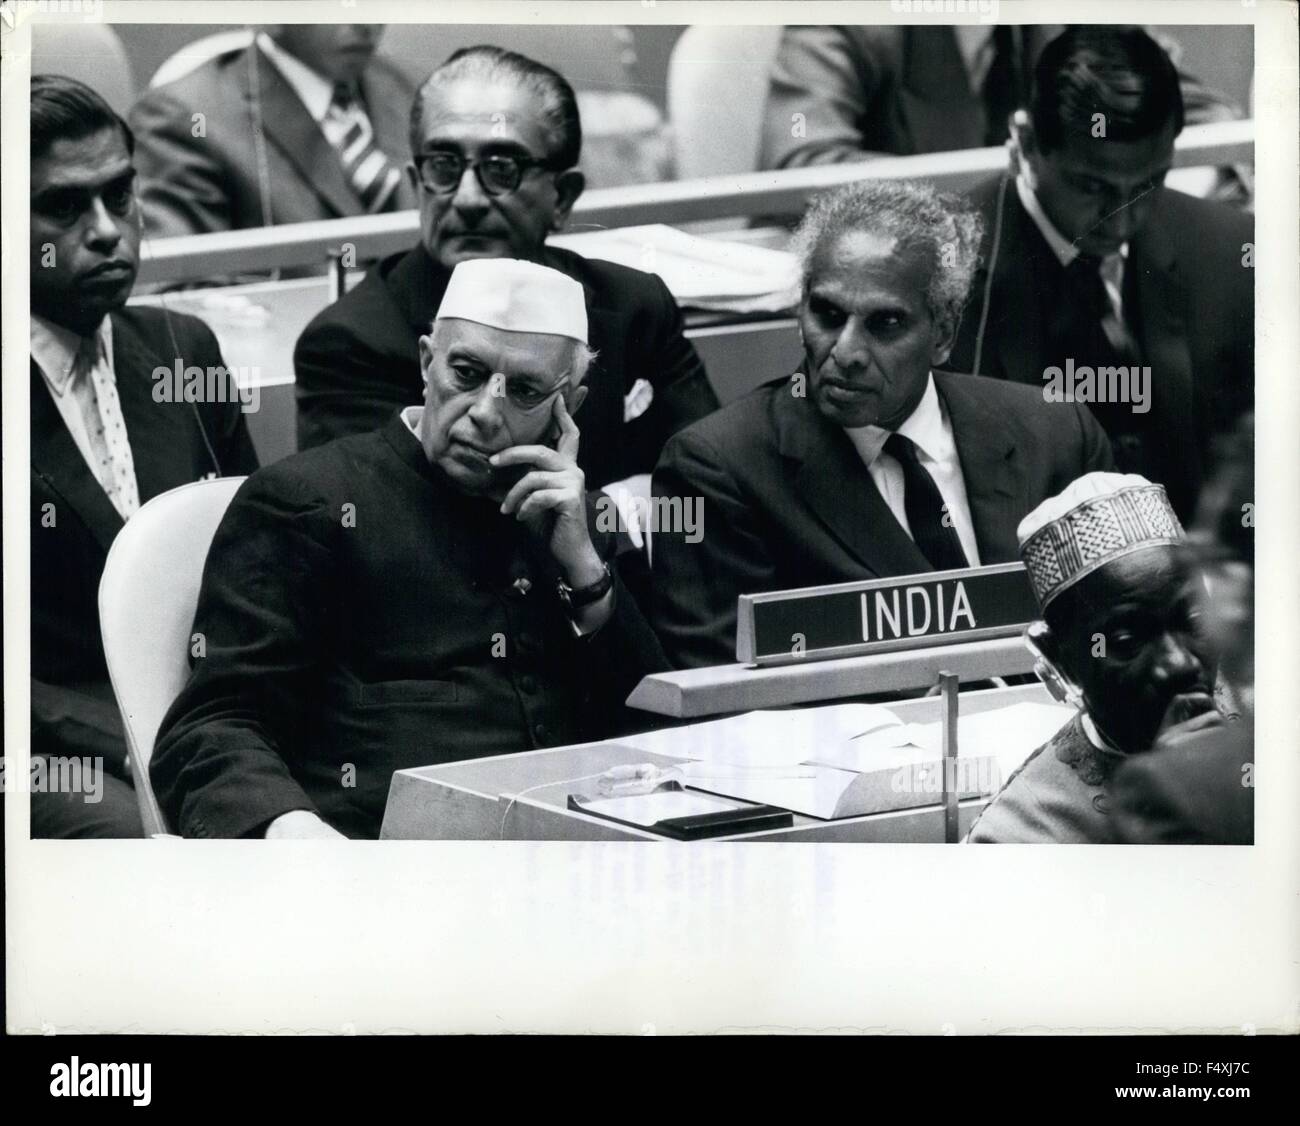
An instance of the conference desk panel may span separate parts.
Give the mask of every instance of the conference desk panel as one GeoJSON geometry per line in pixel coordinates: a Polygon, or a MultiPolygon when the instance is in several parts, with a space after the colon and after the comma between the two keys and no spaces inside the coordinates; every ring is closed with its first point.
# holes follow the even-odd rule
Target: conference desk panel
{"type": "MultiPolygon", "coordinates": [[[[648,763],[666,767],[686,760],[663,749],[672,744],[672,732],[659,731],[602,742],[536,750],[399,771],[393,776],[380,839],[608,841],[666,841],[663,836],[566,808],[569,793],[582,788],[581,782],[615,766],[648,763]]],[[[712,839],[716,840],[794,843],[943,843],[945,810],[937,804],[826,821],[796,813],[791,827],[712,839]]],[[[973,715],[1022,703],[1053,703],[1044,688],[1039,684],[959,693],[959,715],[973,715]]],[[[937,696],[885,704],[903,722],[929,723],[942,718],[942,702],[937,696]]],[[[990,798],[978,797],[959,802],[959,832],[963,836],[990,798]]],[[[1036,748],[1026,745],[1021,761],[1036,748]]]]}

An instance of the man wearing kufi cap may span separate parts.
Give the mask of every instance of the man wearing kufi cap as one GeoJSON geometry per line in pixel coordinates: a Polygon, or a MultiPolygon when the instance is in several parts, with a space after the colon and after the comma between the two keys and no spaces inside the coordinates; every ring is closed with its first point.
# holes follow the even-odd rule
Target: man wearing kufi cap
{"type": "Polygon", "coordinates": [[[194,627],[207,648],[162,727],[150,770],[163,812],[183,836],[377,836],[394,770],[583,741],[628,725],[621,703],[644,674],[667,666],[654,636],[606,562],[613,546],[599,532],[576,457],[581,436],[573,418],[587,390],[581,384],[591,359],[582,286],[548,267],[513,259],[478,259],[458,263],[430,331],[419,340],[425,404],[407,408],[380,431],[341,439],[287,459],[251,477],[234,499],[212,543],[194,627]]]}
{"type": "Polygon", "coordinates": [[[1197,621],[1202,594],[1198,577],[1180,546],[1184,534],[1163,487],[1132,474],[1090,473],[1034,509],[1018,526],[1019,547],[1043,613],[1027,630],[1027,641],[1041,657],[1036,670],[1054,696],[1079,708],[1079,713],[1011,777],[973,826],[968,838],[973,843],[1112,843],[1115,839],[1105,786],[1114,770],[1132,755],[1148,751],[1158,737],[1204,730],[1223,721],[1215,702],[1216,657],[1197,621]]]}

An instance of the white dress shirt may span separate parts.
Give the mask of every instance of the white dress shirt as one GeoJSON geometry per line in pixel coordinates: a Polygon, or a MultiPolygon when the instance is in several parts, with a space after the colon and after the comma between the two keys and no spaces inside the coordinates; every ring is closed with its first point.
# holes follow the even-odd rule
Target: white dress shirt
{"type": "MultiPolygon", "coordinates": [[[[1062,266],[1067,268],[1080,254],[1078,247],[1060,233],[1043,210],[1034,192],[1021,172],[1015,179],[1016,189],[1022,204],[1062,266]]],[[[1125,263],[1129,250],[1128,244],[1124,243],[1117,252],[1102,258],[1099,270],[1107,296],[1116,317],[1122,324],[1126,324],[1123,309],[1123,290],[1125,263]]]]}
{"type": "MultiPolygon", "coordinates": [[[[980,558],[963,475],[950,421],[937,393],[932,373],[928,376],[926,388],[918,405],[897,431],[914,443],[920,464],[935,481],[970,567],[980,566],[980,558]]],[[[857,450],[883,499],[909,537],[914,539],[906,516],[903,468],[893,456],[884,452],[883,447],[891,432],[875,425],[845,430],[857,450]]]]}

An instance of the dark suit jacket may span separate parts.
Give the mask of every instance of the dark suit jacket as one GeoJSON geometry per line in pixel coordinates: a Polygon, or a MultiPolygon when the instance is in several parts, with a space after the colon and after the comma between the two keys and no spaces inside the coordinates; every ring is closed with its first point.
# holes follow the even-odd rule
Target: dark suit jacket
{"type": "MultiPolygon", "coordinates": [[[[870,152],[901,155],[982,147],[987,129],[985,106],[970,90],[967,73],[951,26],[848,26],[794,26],[785,28],[771,74],[764,124],[761,167],[774,169],[861,159],[870,152]],[[803,114],[801,135],[794,135],[795,114],[803,114]]],[[[1030,69],[1042,46],[1062,30],[1059,25],[1024,26],[1025,65],[1030,69]]]]}
{"type": "MultiPolygon", "coordinates": [[[[31,603],[33,748],[51,753],[103,755],[120,764],[125,747],[103,657],[98,610],[98,588],[107,553],[124,522],[83,459],[34,361],[31,365],[31,603]]],[[[186,315],[171,313],[172,340],[163,311],[132,305],[112,314],[114,365],[117,388],[131,446],[141,503],[167,490],[217,472],[199,429],[199,418],[224,475],[243,475],[256,468],[256,457],[238,403],[160,403],[153,400],[153,370],[160,365],[172,370],[178,353],[184,365],[217,366],[223,362],[216,338],[200,320],[186,315]]]]}
{"type": "MultiPolygon", "coordinates": [[[[654,475],[654,496],[703,498],[703,540],[689,544],[681,534],[656,534],[653,540],[654,623],[671,661],[681,667],[734,662],[738,595],[925,572],[934,570],[889,510],[847,434],[823,418],[810,399],[792,395],[787,378],[768,383],[669,441],[654,475]]],[[[1086,408],[1072,404],[1048,404],[1033,390],[947,372],[934,372],[935,386],[951,420],[982,564],[1019,560],[1016,525],[1031,509],[1085,472],[1112,468],[1107,439],[1086,408]]]]}
{"type": "Polygon", "coordinates": [[[1172,746],[1133,756],[1116,771],[1110,783],[1112,823],[1119,841],[1136,844],[1252,844],[1254,840],[1253,776],[1247,774],[1254,762],[1254,724],[1244,719],[1222,729],[1197,733],[1172,746]]]}
{"type": "MultiPolygon", "coordinates": [[[[583,435],[578,459],[592,487],[651,471],[665,440],[683,426],[717,408],[717,400],[693,346],[684,338],[681,311],[663,283],[654,275],[547,247],[542,261],[583,283],[589,318],[589,344],[600,353],[585,378],[589,393],[575,420],[583,435]],[[624,398],[639,378],[653,386],[654,400],[642,416],[624,424],[624,398]]],[[[305,449],[344,435],[381,427],[394,410],[421,402],[423,393],[417,339],[428,332],[450,276],[420,247],[380,262],[352,291],[317,315],[304,330],[295,350],[299,446],[305,449]]]]}
{"type": "MultiPolygon", "coordinates": [[[[597,738],[628,723],[621,704],[643,674],[666,667],[654,634],[616,578],[614,617],[593,635],[576,639],[556,593],[556,572],[517,521],[500,515],[494,502],[463,496],[429,460],[396,414],[385,428],[290,457],[256,473],[238,492],[215,536],[205,570],[194,627],[206,635],[209,649],[163,723],[150,769],[161,808],[184,836],[255,836],[284,811],[312,809],[349,836],[376,837],[394,770],[597,738]]],[[[598,550],[611,548],[588,515],[598,550]]]]}
{"type": "MultiPolygon", "coordinates": [[[[1212,434],[1227,427],[1254,403],[1254,270],[1243,266],[1243,245],[1254,240],[1252,218],[1231,208],[1162,188],[1150,219],[1131,242],[1125,270],[1124,311],[1151,372],[1152,403],[1149,416],[1157,475],[1183,520],[1190,519],[1204,474],[1212,434]]],[[[1000,238],[994,251],[1000,176],[973,190],[970,196],[985,218],[986,232],[981,261],[949,363],[958,370],[976,371],[976,339],[986,296],[989,308],[977,373],[1044,388],[1044,370],[1065,360],[1051,356],[1044,330],[1062,270],[1057,259],[1024,208],[1009,177],[1002,197],[1000,238]],[[991,288],[988,270],[994,262],[991,288]]]]}
{"type": "MultiPolygon", "coordinates": [[[[177,81],[145,92],[132,108],[129,120],[136,137],[135,163],[141,177],[141,196],[147,233],[156,238],[266,225],[254,137],[249,48],[215,57],[177,81]],[[193,136],[193,114],[203,114],[205,136],[193,136]]],[[[273,62],[258,51],[255,55],[261,98],[271,222],[278,225],[366,213],[363,204],[344,173],[338,155],[273,62]]],[[[399,168],[409,157],[407,127],[414,90],[396,68],[378,56],[371,61],[359,85],[379,146],[399,168]]],[[[395,208],[415,207],[414,190],[403,173],[395,208]]]]}

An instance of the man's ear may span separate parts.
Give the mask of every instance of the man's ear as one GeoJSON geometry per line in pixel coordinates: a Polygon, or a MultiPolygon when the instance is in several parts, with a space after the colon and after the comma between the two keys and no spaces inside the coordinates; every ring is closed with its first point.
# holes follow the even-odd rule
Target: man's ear
{"type": "Polygon", "coordinates": [[[566,393],[566,406],[571,417],[575,416],[588,395],[589,388],[583,384],[569,389],[566,393]]]}
{"type": "Polygon", "coordinates": [[[936,321],[936,336],[931,352],[931,366],[940,367],[948,358],[954,345],[956,334],[957,318],[946,318],[936,321]]]}
{"type": "Polygon", "coordinates": [[[432,334],[420,336],[418,342],[421,376],[426,389],[428,388],[430,377],[430,371],[434,357],[432,334]]]}
{"type": "Polygon", "coordinates": [[[570,211],[585,188],[585,175],[576,169],[570,169],[558,174],[555,179],[557,198],[552,217],[552,229],[558,231],[562,229],[567,221],[570,211]]]}

